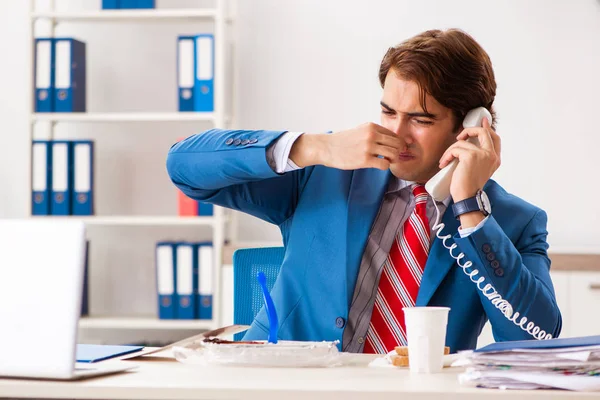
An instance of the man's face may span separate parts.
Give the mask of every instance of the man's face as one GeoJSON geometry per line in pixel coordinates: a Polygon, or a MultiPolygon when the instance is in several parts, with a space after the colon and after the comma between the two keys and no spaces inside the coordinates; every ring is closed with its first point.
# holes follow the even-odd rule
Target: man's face
{"type": "Polygon", "coordinates": [[[404,180],[424,183],[439,171],[439,161],[444,152],[455,140],[456,135],[452,132],[454,127],[454,118],[451,110],[441,105],[433,97],[426,95],[427,114],[420,105],[420,91],[417,82],[402,79],[391,69],[386,76],[381,104],[381,125],[398,135],[406,142],[406,148],[401,150],[399,161],[393,162],[390,166],[390,171],[397,177],[404,180]]]}

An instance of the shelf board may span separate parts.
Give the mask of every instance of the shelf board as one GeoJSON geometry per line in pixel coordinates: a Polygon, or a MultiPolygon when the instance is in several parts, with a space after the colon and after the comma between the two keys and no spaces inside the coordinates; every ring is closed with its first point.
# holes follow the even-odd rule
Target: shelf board
{"type": "MultiPolygon", "coordinates": [[[[67,220],[80,220],[89,225],[128,225],[137,226],[176,225],[191,225],[212,226],[216,223],[214,217],[189,217],[167,216],[35,216],[31,218],[42,219],[67,220]]],[[[228,218],[224,217],[225,221],[228,218]]]]}
{"type": "Polygon", "coordinates": [[[82,317],[79,322],[79,327],[85,329],[122,329],[161,330],[165,329],[172,330],[180,329],[191,330],[205,330],[212,329],[214,324],[212,320],[161,320],[157,318],[121,317],[82,317]]]}
{"type": "Polygon", "coordinates": [[[211,112],[174,112],[170,113],[152,112],[124,113],[126,112],[116,112],[112,113],[32,113],[32,120],[36,122],[167,122],[190,121],[215,121],[215,114],[211,112]]]}
{"type": "Polygon", "coordinates": [[[132,9],[112,10],[78,11],[80,12],[44,11],[31,13],[31,19],[53,19],[63,21],[77,21],[81,22],[102,21],[152,20],[189,19],[214,18],[217,14],[217,10],[212,8],[193,8],[191,9],[154,9],[136,10],[132,9]]]}

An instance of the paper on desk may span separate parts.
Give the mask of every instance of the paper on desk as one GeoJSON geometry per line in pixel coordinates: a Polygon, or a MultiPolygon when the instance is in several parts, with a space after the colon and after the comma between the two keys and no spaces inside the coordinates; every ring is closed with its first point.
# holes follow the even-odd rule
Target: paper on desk
{"type": "Polygon", "coordinates": [[[530,348],[510,349],[505,346],[502,350],[482,351],[483,350],[459,352],[460,358],[453,365],[467,367],[466,372],[459,376],[459,381],[463,384],[473,386],[490,388],[490,387],[511,389],[536,388],[553,388],[580,391],[600,391],[600,346],[567,346],[559,348],[530,348]]]}
{"type": "Polygon", "coordinates": [[[578,366],[582,363],[600,363],[600,346],[592,346],[584,348],[572,348],[552,349],[548,350],[542,349],[517,349],[498,352],[460,352],[462,365],[477,364],[507,365],[518,366],[533,366],[556,367],[578,366]]]}
{"type": "Polygon", "coordinates": [[[156,354],[173,348],[177,346],[185,346],[193,343],[200,342],[206,338],[231,335],[249,330],[250,325],[232,325],[209,331],[175,342],[163,347],[152,349],[145,349],[128,356],[122,358],[123,360],[128,359],[132,359],[150,355],[151,354],[156,355],[156,354]]]}
{"type": "Polygon", "coordinates": [[[76,351],[76,362],[83,363],[92,363],[106,360],[139,351],[143,349],[143,346],[133,346],[111,345],[83,344],[77,344],[76,351]]]}
{"type": "Polygon", "coordinates": [[[587,366],[596,368],[600,368],[600,361],[583,361],[567,359],[562,359],[558,358],[549,360],[540,360],[538,359],[534,360],[504,359],[488,357],[484,358],[479,358],[476,360],[470,359],[457,361],[453,366],[471,366],[475,365],[502,366],[507,366],[529,368],[541,367],[546,368],[573,368],[583,366],[587,366]]]}
{"type": "Polygon", "coordinates": [[[528,372],[507,370],[487,370],[483,371],[470,368],[464,373],[459,375],[459,383],[474,386],[513,389],[524,389],[531,384],[530,389],[545,388],[545,389],[554,388],[576,391],[600,391],[600,377],[584,375],[577,375],[557,373],[549,373],[545,371],[528,372]]]}

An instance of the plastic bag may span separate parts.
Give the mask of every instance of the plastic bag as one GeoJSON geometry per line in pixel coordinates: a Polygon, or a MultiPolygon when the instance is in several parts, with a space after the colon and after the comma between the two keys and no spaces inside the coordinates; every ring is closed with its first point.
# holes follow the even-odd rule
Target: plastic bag
{"type": "Polygon", "coordinates": [[[340,341],[330,342],[280,341],[276,344],[268,343],[264,341],[256,341],[259,343],[216,343],[208,341],[201,341],[188,344],[182,347],[173,347],[173,353],[177,361],[187,364],[206,366],[214,365],[229,366],[276,367],[330,367],[342,365],[342,358],[337,346],[340,341]]]}

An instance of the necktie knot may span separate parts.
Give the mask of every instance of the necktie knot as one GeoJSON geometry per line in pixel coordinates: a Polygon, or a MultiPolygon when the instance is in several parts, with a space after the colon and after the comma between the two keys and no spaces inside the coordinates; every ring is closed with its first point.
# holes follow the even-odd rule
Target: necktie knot
{"type": "Polygon", "coordinates": [[[427,201],[429,195],[428,194],[424,186],[424,185],[415,184],[413,185],[412,186],[412,191],[414,195],[416,204],[425,204],[427,201]]]}

